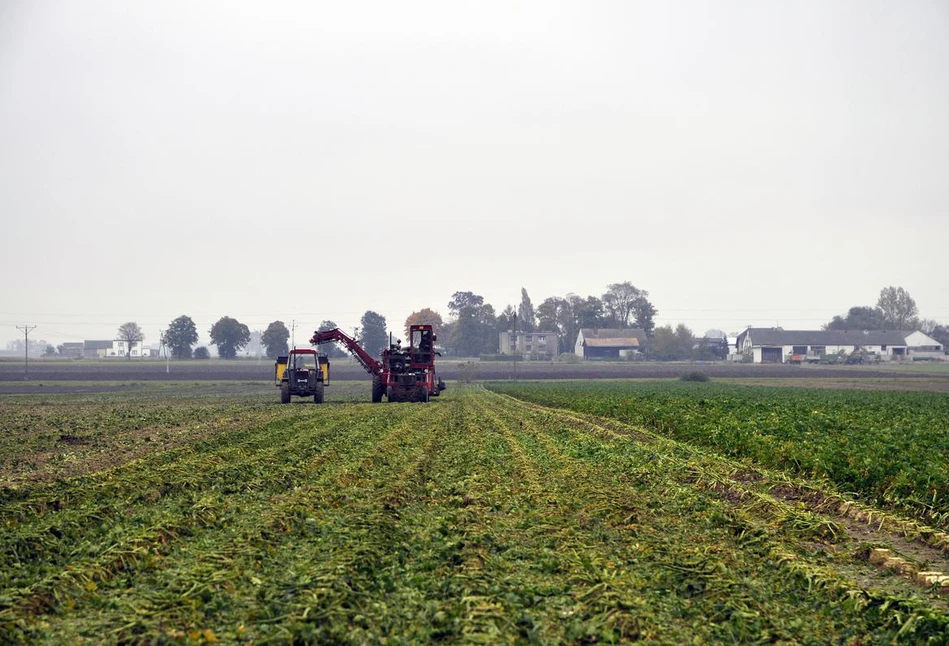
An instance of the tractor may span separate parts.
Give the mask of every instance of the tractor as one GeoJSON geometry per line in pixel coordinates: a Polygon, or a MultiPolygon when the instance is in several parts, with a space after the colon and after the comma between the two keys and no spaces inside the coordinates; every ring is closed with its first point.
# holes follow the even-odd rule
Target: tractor
{"type": "Polygon", "coordinates": [[[411,325],[409,331],[409,347],[403,348],[400,342],[389,344],[389,348],[383,351],[380,360],[375,359],[361,347],[357,341],[337,328],[331,330],[315,332],[309,343],[314,345],[330,342],[337,342],[344,346],[372,377],[371,401],[378,404],[385,397],[388,402],[428,402],[431,397],[437,397],[447,386],[435,373],[434,357],[441,355],[434,350],[436,338],[431,325],[411,325]]]}
{"type": "Polygon", "coordinates": [[[295,348],[286,356],[279,356],[275,363],[275,385],[280,388],[282,404],[290,403],[292,396],[307,397],[313,397],[314,403],[321,404],[324,400],[324,387],[329,384],[329,363],[328,358],[312,349],[299,349],[295,348]]]}

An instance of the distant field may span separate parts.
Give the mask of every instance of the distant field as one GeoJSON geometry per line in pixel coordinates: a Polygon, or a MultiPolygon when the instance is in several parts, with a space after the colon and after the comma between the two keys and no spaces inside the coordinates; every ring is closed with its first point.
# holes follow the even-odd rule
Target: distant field
{"type": "MultiPolygon", "coordinates": [[[[435,365],[443,379],[469,381],[518,379],[661,379],[676,378],[688,371],[699,370],[716,378],[755,379],[881,379],[888,380],[898,376],[905,380],[923,379],[942,380],[949,386],[949,369],[939,365],[871,366],[817,366],[757,365],[725,363],[702,364],[641,362],[602,362],[590,361],[574,364],[555,362],[525,362],[516,364],[503,362],[458,361],[446,356],[435,365]]],[[[273,362],[250,360],[224,361],[220,360],[171,362],[167,373],[165,362],[138,360],[128,361],[119,359],[104,361],[87,360],[59,361],[41,360],[31,363],[29,377],[35,382],[88,381],[192,381],[199,380],[222,381],[270,381],[273,377],[273,362]]],[[[368,379],[365,370],[347,358],[332,361],[332,376],[339,381],[368,379]]],[[[23,364],[15,361],[0,361],[0,382],[22,382],[24,378],[23,364]]]]}

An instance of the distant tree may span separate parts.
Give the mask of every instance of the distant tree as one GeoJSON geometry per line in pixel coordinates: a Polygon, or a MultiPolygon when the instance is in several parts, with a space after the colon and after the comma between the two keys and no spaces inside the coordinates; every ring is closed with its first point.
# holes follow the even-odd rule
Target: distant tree
{"type": "Polygon", "coordinates": [[[534,307],[526,289],[527,288],[521,287],[521,302],[517,309],[518,321],[518,326],[521,331],[528,332],[533,332],[536,328],[536,319],[534,307]]]}
{"type": "Polygon", "coordinates": [[[918,309],[914,300],[904,288],[890,286],[881,290],[877,305],[878,309],[882,312],[886,327],[898,330],[909,329],[915,327],[917,322],[918,309]]]}
{"type": "Polygon", "coordinates": [[[867,306],[856,306],[850,308],[845,316],[836,316],[827,324],[822,327],[828,330],[878,330],[886,328],[887,324],[883,313],[881,309],[867,306]]]}
{"type": "Polygon", "coordinates": [[[137,323],[133,322],[127,322],[118,327],[118,339],[125,342],[126,348],[126,357],[130,360],[132,346],[136,343],[143,341],[144,335],[137,323]]]}
{"type": "Polygon", "coordinates": [[[944,350],[949,349],[949,326],[941,325],[937,324],[926,333],[932,338],[937,341],[942,345],[944,350]]]}
{"type": "MultiPolygon", "coordinates": [[[[322,344],[319,349],[320,351],[325,353],[330,358],[342,358],[346,356],[348,352],[342,350],[336,343],[322,344]]],[[[333,320],[323,320],[320,324],[317,331],[321,332],[336,329],[339,327],[333,320]]]]}
{"type": "Polygon", "coordinates": [[[485,334],[482,328],[482,310],[485,306],[483,297],[467,290],[466,292],[455,292],[448,304],[449,310],[454,318],[449,344],[455,354],[468,357],[480,355],[485,334]]]}
{"type": "Polygon", "coordinates": [[[201,346],[194,350],[193,355],[195,359],[201,360],[205,360],[210,359],[210,353],[207,347],[201,346]]]}
{"type": "Polygon", "coordinates": [[[198,342],[198,335],[195,323],[189,316],[182,315],[170,322],[168,328],[164,333],[164,343],[170,352],[175,359],[189,359],[192,355],[192,346],[198,342]]]}
{"type": "Polygon", "coordinates": [[[385,317],[371,310],[365,312],[361,318],[361,343],[364,349],[372,356],[378,357],[388,345],[387,326],[385,317]]]}
{"type": "Polygon", "coordinates": [[[571,307],[566,299],[558,297],[548,297],[537,307],[538,329],[545,331],[554,331],[558,332],[561,353],[572,351],[575,340],[575,336],[572,341],[568,339],[569,328],[573,325],[571,307]]]}
{"type": "Polygon", "coordinates": [[[635,300],[632,306],[632,315],[634,319],[635,326],[644,330],[647,336],[651,336],[655,328],[654,317],[658,312],[651,302],[647,298],[648,292],[643,291],[639,297],[635,300]]]}
{"type": "Polygon", "coordinates": [[[47,344],[44,351],[43,355],[48,357],[52,356],[56,356],[57,352],[56,348],[51,344],[47,344]]]}
{"type": "Polygon", "coordinates": [[[607,318],[611,320],[612,324],[618,327],[624,328],[629,326],[630,319],[634,313],[634,307],[637,300],[649,294],[637,288],[630,281],[615,283],[607,285],[607,292],[603,295],[602,300],[607,318]]]}
{"type": "Polygon", "coordinates": [[[443,319],[439,313],[429,308],[425,308],[412,313],[407,317],[404,327],[405,338],[408,339],[409,331],[411,325],[420,325],[429,324],[433,326],[434,335],[438,336],[442,333],[443,319]]]}
{"type": "Polygon", "coordinates": [[[266,355],[271,358],[276,359],[278,356],[287,355],[289,350],[288,343],[290,333],[284,322],[277,320],[270,323],[261,336],[261,341],[264,346],[266,355]]]}
{"type": "Polygon", "coordinates": [[[518,317],[517,310],[509,303],[496,318],[497,332],[513,331],[518,317]]]}
{"type": "MultiPolygon", "coordinates": [[[[480,345],[478,349],[478,354],[485,353],[497,353],[499,337],[497,331],[498,328],[497,319],[493,306],[489,304],[484,304],[480,309],[479,313],[480,345]]],[[[520,329],[520,320],[518,320],[517,325],[520,329]]]]}
{"type": "MultiPolygon", "coordinates": [[[[29,353],[30,357],[39,356],[44,353],[48,344],[47,341],[40,339],[29,339],[29,353]]],[[[19,354],[24,354],[24,341],[21,339],[16,339],[7,343],[6,348],[9,351],[19,354]]]]}
{"type": "Polygon", "coordinates": [[[570,304],[575,323],[577,329],[586,328],[600,328],[604,326],[606,319],[603,303],[598,297],[592,296],[588,296],[585,300],[574,294],[568,294],[567,299],[570,304]]]}
{"type": "Polygon", "coordinates": [[[247,345],[250,339],[250,332],[247,326],[228,316],[224,316],[215,323],[209,331],[212,344],[217,346],[219,356],[223,359],[232,359],[236,357],[238,351],[247,345]]]}
{"type": "Polygon", "coordinates": [[[688,360],[693,357],[694,348],[696,344],[694,336],[691,330],[685,324],[680,324],[674,329],[669,325],[656,327],[648,346],[648,353],[651,358],[662,361],[688,360]]]}
{"type": "Polygon", "coordinates": [[[59,344],[61,345],[56,346],[56,352],[61,355],[65,355],[65,349],[66,349],[64,344],[59,344]]]}

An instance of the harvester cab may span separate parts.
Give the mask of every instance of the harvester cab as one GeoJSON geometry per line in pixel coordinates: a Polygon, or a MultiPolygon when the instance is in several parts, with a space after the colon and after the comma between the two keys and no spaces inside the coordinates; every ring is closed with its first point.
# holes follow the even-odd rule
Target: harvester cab
{"type": "Polygon", "coordinates": [[[326,356],[311,349],[294,349],[288,355],[278,357],[275,363],[275,385],[281,389],[281,403],[290,403],[292,396],[313,397],[315,404],[323,403],[325,386],[329,384],[329,362],[326,356]]]}

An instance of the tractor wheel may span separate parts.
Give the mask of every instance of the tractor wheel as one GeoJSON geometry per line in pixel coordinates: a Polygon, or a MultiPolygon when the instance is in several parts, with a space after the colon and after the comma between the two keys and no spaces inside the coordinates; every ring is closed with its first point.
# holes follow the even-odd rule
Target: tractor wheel
{"type": "Polygon", "coordinates": [[[314,397],[314,404],[322,404],[324,401],[324,384],[321,382],[317,382],[314,397]]]}
{"type": "Polygon", "coordinates": [[[429,403],[430,401],[430,394],[427,388],[423,390],[422,396],[420,400],[420,401],[424,403],[429,403]]]}
{"type": "Polygon", "coordinates": [[[372,380],[372,392],[371,390],[372,403],[381,403],[383,395],[385,390],[380,377],[375,375],[372,380]]]}
{"type": "Polygon", "coordinates": [[[289,404],[291,400],[291,396],[289,386],[288,384],[283,384],[281,387],[281,404],[289,404]]]}
{"type": "Polygon", "coordinates": [[[386,390],[386,398],[389,403],[392,403],[394,400],[394,394],[395,392],[392,386],[388,386],[386,390]]]}

